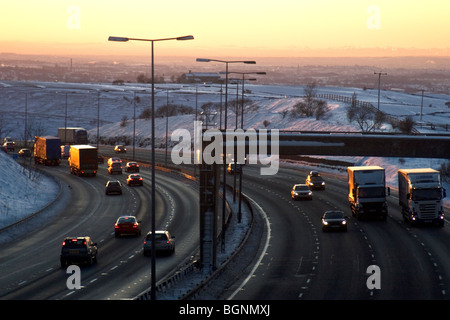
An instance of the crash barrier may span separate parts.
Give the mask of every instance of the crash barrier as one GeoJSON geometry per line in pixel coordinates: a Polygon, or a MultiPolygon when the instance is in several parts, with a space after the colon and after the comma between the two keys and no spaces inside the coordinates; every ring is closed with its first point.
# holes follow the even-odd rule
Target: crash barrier
{"type": "MultiPolygon", "coordinates": [[[[222,273],[222,272],[227,265],[241,249],[245,243],[250,233],[253,222],[253,209],[248,199],[243,194],[242,198],[243,206],[245,206],[249,209],[251,217],[250,227],[248,229],[238,248],[234,252],[222,265],[210,274],[205,274],[203,279],[201,280],[191,288],[188,288],[186,292],[180,292],[179,298],[180,300],[191,299],[208,283],[222,273]]],[[[192,275],[201,271],[200,266],[200,261],[191,259],[186,264],[177,271],[173,273],[173,274],[158,282],[156,286],[156,296],[169,290],[175,287],[179,282],[183,280],[188,276],[192,275]]],[[[234,213],[229,205],[228,201],[226,201],[226,205],[228,214],[228,218],[226,220],[226,224],[225,229],[218,233],[218,239],[221,239],[221,232],[225,232],[229,224],[231,218],[234,213]]],[[[151,300],[151,288],[150,288],[133,299],[137,300],[151,300]]],[[[227,185],[227,188],[233,191],[231,187],[227,185]]]]}

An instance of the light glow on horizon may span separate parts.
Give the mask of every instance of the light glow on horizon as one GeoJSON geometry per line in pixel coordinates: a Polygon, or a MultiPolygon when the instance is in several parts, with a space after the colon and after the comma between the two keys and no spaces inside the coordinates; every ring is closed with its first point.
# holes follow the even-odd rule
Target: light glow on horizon
{"type": "Polygon", "coordinates": [[[182,0],[162,1],[135,0],[126,2],[115,0],[77,1],[33,0],[1,0],[0,5],[0,52],[11,52],[23,54],[79,55],[148,55],[148,44],[129,41],[126,45],[108,42],[108,35],[142,38],[162,38],[192,34],[196,40],[181,44],[170,41],[158,47],[159,53],[174,56],[198,56],[219,57],[223,56],[270,57],[293,57],[321,51],[328,56],[333,56],[333,48],[392,48],[394,56],[396,48],[417,49],[423,51],[435,49],[449,53],[450,39],[447,35],[450,30],[447,16],[450,11],[450,0],[413,1],[397,0],[393,1],[381,0],[323,0],[313,1],[291,0],[243,0],[231,0],[224,2],[205,0],[186,1],[182,0]]]}

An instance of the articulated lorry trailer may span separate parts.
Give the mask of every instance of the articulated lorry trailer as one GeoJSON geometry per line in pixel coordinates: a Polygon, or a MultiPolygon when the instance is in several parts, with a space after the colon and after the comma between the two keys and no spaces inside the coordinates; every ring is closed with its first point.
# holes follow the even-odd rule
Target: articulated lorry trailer
{"type": "Polygon", "coordinates": [[[446,196],[446,191],[442,188],[440,176],[439,172],[430,168],[421,168],[419,169],[402,169],[398,170],[399,204],[401,207],[404,220],[413,224],[422,223],[435,223],[440,226],[444,226],[444,215],[443,200],[446,196]]]}
{"type": "Polygon", "coordinates": [[[88,143],[88,137],[87,130],[83,128],[79,127],[70,127],[64,128],[63,126],[62,128],[58,128],[58,136],[61,140],[62,145],[63,144],[79,144],[79,145],[88,143]]]}
{"type": "Polygon", "coordinates": [[[80,176],[95,176],[97,172],[98,168],[98,152],[97,148],[89,145],[72,145],[70,148],[70,157],[68,160],[69,165],[71,174],[74,174],[80,176]]]}
{"type": "Polygon", "coordinates": [[[61,141],[58,137],[48,136],[44,136],[40,137],[35,135],[34,151],[34,155],[35,163],[38,164],[38,163],[46,165],[51,165],[56,166],[60,164],[61,158],[61,148],[60,150],[61,141]]]}
{"type": "Polygon", "coordinates": [[[380,217],[384,220],[386,220],[388,212],[388,208],[386,200],[386,195],[385,172],[384,168],[377,166],[356,166],[347,168],[348,178],[348,200],[353,216],[359,219],[366,217],[380,217]]]}

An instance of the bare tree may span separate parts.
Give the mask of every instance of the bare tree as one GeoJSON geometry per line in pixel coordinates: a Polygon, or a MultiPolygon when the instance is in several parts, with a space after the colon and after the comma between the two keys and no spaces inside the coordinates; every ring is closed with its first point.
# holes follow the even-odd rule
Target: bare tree
{"type": "Polygon", "coordinates": [[[350,123],[351,122],[355,121],[358,125],[362,132],[368,132],[373,131],[380,128],[386,118],[384,113],[378,110],[374,110],[371,106],[359,106],[359,107],[352,103],[352,104],[347,110],[347,117],[350,123]]]}
{"type": "Polygon", "coordinates": [[[406,118],[398,122],[398,129],[403,133],[408,134],[412,133],[413,130],[415,125],[415,122],[411,116],[407,116],[406,118]]]}
{"type": "Polygon", "coordinates": [[[293,106],[292,113],[293,116],[301,116],[310,117],[315,116],[317,120],[322,119],[328,110],[328,106],[326,101],[321,100],[317,99],[316,84],[314,82],[307,85],[304,90],[304,101],[300,102],[293,106]]]}

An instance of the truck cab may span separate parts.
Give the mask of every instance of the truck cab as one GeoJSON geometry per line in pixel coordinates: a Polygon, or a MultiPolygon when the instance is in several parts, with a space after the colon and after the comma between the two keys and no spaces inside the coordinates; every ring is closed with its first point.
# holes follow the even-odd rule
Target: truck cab
{"type": "Polygon", "coordinates": [[[446,192],[441,184],[439,172],[430,168],[423,168],[419,169],[402,169],[398,170],[399,198],[399,203],[402,209],[402,215],[405,221],[412,224],[425,223],[435,223],[440,226],[444,226],[444,212],[442,199],[446,197],[446,192]]]}
{"type": "Polygon", "coordinates": [[[353,216],[359,219],[366,217],[380,216],[384,221],[387,218],[388,208],[386,200],[386,195],[390,190],[386,189],[385,180],[385,169],[378,166],[359,166],[357,167],[347,167],[348,177],[348,184],[349,188],[348,193],[348,200],[353,216]]]}

